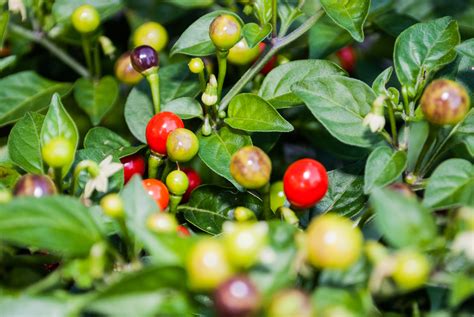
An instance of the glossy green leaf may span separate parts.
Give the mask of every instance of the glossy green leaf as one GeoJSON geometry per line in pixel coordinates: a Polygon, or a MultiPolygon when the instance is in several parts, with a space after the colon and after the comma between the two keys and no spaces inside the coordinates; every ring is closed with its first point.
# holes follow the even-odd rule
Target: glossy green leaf
{"type": "Polygon", "coordinates": [[[310,58],[315,59],[325,58],[325,57],[343,47],[349,44],[353,41],[351,34],[344,29],[337,26],[329,17],[325,15],[319,19],[315,25],[310,29],[309,36],[309,54],[310,58]]]}
{"type": "Polygon", "coordinates": [[[125,157],[134,154],[143,149],[145,145],[135,146],[131,146],[130,142],[124,139],[120,136],[114,132],[106,128],[102,127],[95,127],[88,131],[88,132],[84,139],[84,148],[99,149],[103,153],[104,157],[109,155],[113,155],[118,158],[125,157]]]}
{"type": "MultiPolygon", "coordinates": [[[[472,108],[467,115],[462,123],[461,123],[454,136],[455,140],[462,143],[466,146],[467,150],[472,158],[474,158],[474,111],[472,108]]],[[[457,142],[453,142],[453,146],[457,144],[457,142]]]]}
{"type": "Polygon", "coordinates": [[[332,75],[344,75],[345,73],[340,67],[333,63],[325,60],[301,60],[287,63],[276,68],[269,73],[265,78],[259,91],[259,96],[271,103],[276,108],[284,108],[302,104],[303,103],[291,90],[292,85],[296,83],[309,81],[321,77],[332,75]]]}
{"type": "Polygon", "coordinates": [[[312,208],[312,214],[321,214],[329,212],[340,214],[347,217],[351,217],[361,212],[366,208],[367,198],[364,194],[363,188],[364,186],[364,179],[362,173],[362,164],[355,164],[357,165],[350,166],[340,169],[333,170],[328,172],[329,185],[327,193],[319,203],[312,208]]]}
{"type": "Polygon", "coordinates": [[[189,246],[189,241],[182,239],[176,235],[171,236],[163,235],[158,235],[148,230],[146,226],[146,221],[151,214],[159,211],[159,208],[155,201],[148,195],[143,187],[141,178],[135,175],[127,184],[122,191],[121,196],[124,202],[124,206],[126,215],[126,224],[135,240],[135,254],[139,254],[142,246],[146,249],[151,256],[151,260],[156,263],[169,265],[182,264],[186,255],[185,249],[189,246]]]}
{"type": "Polygon", "coordinates": [[[215,53],[215,48],[209,36],[209,28],[214,18],[222,14],[229,14],[235,17],[243,24],[242,20],[235,14],[229,11],[218,10],[202,16],[188,27],[181,35],[174,45],[171,50],[171,55],[178,54],[182,54],[194,56],[206,56],[215,53]]]}
{"type": "Polygon", "coordinates": [[[364,192],[369,193],[376,188],[380,188],[390,184],[399,178],[405,169],[407,164],[407,156],[405,151],[396,151],[387,146],[379,146],[370,154],[366,163],[364,179],[364,192]]]}
{"type": "Polygon", "coordinates": [[[198,154],[201,160],[213,171],[217,174],[225,178],[233,184],[239,189],[243,189],[233,178],[230,173],[230,166],[231,156],[239,149],[247,145],[251,145],[252,143],[250,136],[244,133],[227,127],[224,127],[219,130],[214,132],[209,136],[203,136],[199,133],[198,137],[200,146],[198,154]]]}
{"type": "Polygon", "coordinates": [[[228,110],[228,117],[225,121],[231,128],[252,132],[289,132],[293,130],[293,128],[291,124],[283,118],[273,106],[259,96],[248,93],[236,95],[231,101],[228,110]]]}
{"type": "Polygon", "coordinates": [[[362,147],[371,147],[382,139],[379,134],[371,133],[369,129],[362,124],[364,117],[371,111],[371,105],[375,99],[375,95],[371,88],[364,83],[358,80],[341,76],[326,76],[315,79],[298,83],[292,86],[292,90],[306,105],[312,113],[334,137],[346,144],[362,147]]]}
{"type": "Polygon", "coordinates": [[[272,31],[272,25],[267,23],[262,27],[261,27],[255,23],[247,23],[242,29],[242,34],[246,41],[249,47],[252,48],[254,47],[264,40],[272,31]]]}
{"type": "Polygon", "coordinates": [[[288,28],[292,25],[294,21],[298,19],[303,13],[301,9],[301,4],[304,4],[304,2],[302,3],[298,0],[280,0],[278,4],[278,17],[281,22],[280,28],[284,27],[288,27],[288,28]]]}
{"type": "Polygon", "coordinates": [[[461,159],[450,159],[440,164],[435,170],[429,178],[425,193],[423,204],[427,207],[438,209],[444,209],[464,205],[474,206],[474,167],[469,161],[461,159]]]}
{"type": "Polygon", "coordinates": [[[172,112],[179,116],[183,120],[194,118],[203,118],[203,112],[201,104],[195,99],[190,97],[182,97],[170,101],[166,103],[162,106],[162,111],[167,111],[172,112]]]}
{"type": "Polygon", "coordinates": [[[8,138],[8,150],[10,158],[15,164],[28,173],[39,174],[44,174],[44,169],[41,151],[41,145],[40,134],[44,119],[44,115],[38,114],[39,113],[27,112],[25,116],[16,123],[12,129],[8,138]]]}
{"type": "Polygon", "coordinates": [[[452,290],[449,297],[449,304],[451,307],[455,307],[461,304],[468,299],[474,295],[474,278],[470,275],[461,273],[457,273],[453,275],[452,290]]]}
{"type": "Polygon", "coordinates": [[[385,94],[386,96],[387,92],[386,85],[387,85],[392,75],[393,71],[393,67],[390,66],[377,76],[375,80],[374,80],[372,84],[372,88],[375,93],[379,95],[381,94],[385,94]]]}
{"type": "Polygon", "coordinates": [[[397,248],[410,247],[416,247],[423,248],[427,247],[435,240],[437,232],[437,227],[430,211],[418,202],[416,196],[407,197],[400,193],[389,189],[376,188],[372,192],[370,198],[370,202],[375,212],[375,223],[377,228],[383,235],[389,244],[397,248]]]}
{"type": "Polygon", "coordinates": [[[341,288],[345,287],[358,286],[366,285],[369,279],[371,271],[368,261],[365,257],[360,257],[359,260],[348,268],[343,270],[339,269],[326,269],[322,271],[319,277],[319,286],[337,286],[341,288]]]}
{"type": "Polygon", "coordinates": [[[253,1],[252,2],[254,15],[256,16],[262,26],[268,23],[272,18],[272,1],[274,0],[255,0],[253,1]]]}
{"type": "Polygon", "coordinates": [[[145,134],[147,125],[150,120],[154,114],[153,105],[151,100],[145,92],[138,87],[134,87],[128,96],[125,105],[124,112],[125,120],[130,131],[135,138],[141,142],[146,144],[146,138],[145,134]]]}
{"type": "Polygon", "coordinates": [[[75,9],[80,6],[84,4],[90,4],[94,6],[98,11],[102,21],[103,21],[110,17],[119,11],[122,7],[122,0],[76,0],[72,1],[66,0],[56,0],[53,5],[52,10],[53,15],[56,21],[59,23],[69,24],[71,16],[75,9]]]}
{"type": "Polygon", "coordinates": [[[408,126],[406,132],[401,134],[400,138],[404,144],[408,144],[407,157],[407,171],[414,171],[417,162],[422,150],[425,143],[428,138],[429,132],[429,124],[425,121],[419,121],[417,122],[411,122],[408,126]]]}
{"type": "Polygon", "coordinates": [[[350,288],[340,289],[342,288],[328,287],[318,287],[312,295],[311,300],[316,309],[317,314],[323,314],[328,311],[333,311],[338,315],[341,309],[343,314],[353,317],[364,317],[371,316],[374,309],[369,291],[364,289],[350,288]],[[335,307],[339,308],[340,310],[334,311],[335,307]]]}
{"type": "Polygon", "coordinates": [[[11,165],[8,163],[0,163],[0,188],[5,188],[5,187],[9,189],[13,188],[17,181],[21,176],[19,172],[11,165]]]}
{"type": "Polygon", "coordinates": [[[180,63],[172,64],[160,68],[159,72],[160,80],[160,95],[161,103],[164,104],[180,97],[194,97],[200,92],[200,85],[198,80],[196,80],[195,75],[190,72],[186,62],[182,62],[180,63]]]}
{"type": "Polygon", "coordinates": [[[453,61],[456,56],[455,48],[460,43],[460,37],[457,22],[450,17],[446,17],[428,22],[416,24],[402,32],[396,40],[394,54],[394,64],[396,73],[399,80],[402,84],[413,87],[422,88],[431,75],[445,65],[453,61]]]}
{"type": "Polygon", "coordinates": [[[183,290],[186,285],[182,280],[185,273],[182,268],[167,266],[148,266],[136,272],[125,274],[117,281],[100,290],[85,307],[85,310],[110,316],[128,315],[143,316],[184,316],[190,314],[190,308],[188,299],[183,290]]]}
{"type": "MultiPolygon", "coordinates": [[[[60,97],[56,92],[52,98],[48,111],[44,119],[40,136],[42,147],[55,137],[62,137],[68,140],[73,146],[74,150],[78,147],[79,134],[75,123],[62,104],[60,97]]],[[[74,161],[74,156],[72,156],[69,164],[66,164],[61,171],[64,177],[66,175],[74,161]]]]}
{"type": "Polygon", "coordinates": [[[404,30],[418,22],[415,18],[405,14],[399,14],[395,12],[389,12],[389,13],[376,16],[373,20],[373,22],[376,26],[389,35],[396,37],[400,35],[404,30]]]}
{"type": "Polygon", "coordinates": [[[119,90],[117,81],[111,76],[106,76],[98,81],[93,81],[83,78],[79,79],[76,83],[74,89],[74,97],[80,108],[87,113],[93,125],[98,125],[102,119],[113,106],[118,98],[119,90]]]}
{"type": "Polygon", "coordinates": [[[194,190],[188,203],[177,207],[179,211],[184,213],[186,220],[203,231],[214,235],[221,232],[223,223],[233,219],[232,213],[234,209],[239,206],[243,206],[252,210],[257,216],[262,213],[262,203],[260,199],[253,195],[247,192],[239,192],[235,189],[228,189],[211,185],[204,185],[194,190]]]}
{"type": "Polygon", "coordinates": [[[33,111],[39,111],[47,108],[53,94],[58,93],[63,96],[70,90],[71,86],[69,83],[64,83],[54,82],[43,78],[31,71],[25,71],[10,75],[0,80],[0,126],[14,122],[23,117],[26,112],[33,111]]]}
{"type": "Polygon", "coordinates": [[[474,59],[474,38],[472,38],[465,41],[458,45],[457,44],[456,51],[459,53],[469,58],[474,59]]]}
{"type": "Polygon", "coordinates": [[[364,40],[364,36],[363,27],[369,11],[370,4],[370,0],[350,0],[346,1],[332,0],[321,0],[321,4],[327,14],[335,23],[349,32],[356,41],[361,42],[364,40]]]}
{"type": "Polygon", "coordinates": [[[64,196],[51,196],[39,198],[32,197],[18,198],[0,207],[0,239],[5,242],[9,242],[19,246],[40,248],[56,254],[68,257],[83,256],[87,255],[92,246],[103,239],[101,232],[87,208],[77,199],[64,196]]]}

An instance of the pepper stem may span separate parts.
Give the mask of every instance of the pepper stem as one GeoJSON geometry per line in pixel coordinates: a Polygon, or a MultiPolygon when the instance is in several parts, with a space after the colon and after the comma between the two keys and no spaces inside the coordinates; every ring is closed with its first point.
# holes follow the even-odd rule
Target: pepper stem
{"type": "Polygon", "coordinates": [[[149,157],[148,162],[148,177],[151,178],[156,179],[158,175],[158,171],[159,167],[163,164],[164,161],[163,156],[160,155],[152,152],[149,157]]]}
{"type": "Polygon", "coordinates": [[[220,101],[221,99],[223,86],[226,74],[227,68],[227,57],[230,51],[226,50],[217,50],[218,68],[218,100],[220,101]]]}
{"type": "Polygon", "coordinates": [[[145,75],[146,78],[149,84],[152,95],[152,99],[154,108],[155,115],[156,114],[160,112],[160,95],[159,78],[158,67],[154,67],[148,71],[145,75]]]}

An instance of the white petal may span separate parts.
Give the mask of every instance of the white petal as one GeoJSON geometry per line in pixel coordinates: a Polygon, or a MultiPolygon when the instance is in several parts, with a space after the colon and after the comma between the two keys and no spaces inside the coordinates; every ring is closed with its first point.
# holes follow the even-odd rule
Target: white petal
{"type": "Polygon", "coordinates": [[[109,177],[113,175],[119,171],[123,168],[123,165],[119,163],[111,163],[106,167],[105,167],[101,173],[102,174],[107,177],[109,177]]]}
{"type": "Polygon", "coordinates": [[[111,163],[113,158],[112,155],[108,155],[110,156],[107,156],[104,160],[100,162],[99,166],[102,168],[105,167],[111,163]]]}
{"type": "Polygon", "coordinates": [[[89,198],[92,194],[95,189],[95,179],[91,179],[86,183],[84,191],[84,196],[85,198],[89,198]]]}
{"type": "Polygon", "coordinates": [[[108,178],[103,176],[104,175],[100,175],[100,176],[96,178],[96,190],[99,192],[106,192],[108,187],[108,178]]]}

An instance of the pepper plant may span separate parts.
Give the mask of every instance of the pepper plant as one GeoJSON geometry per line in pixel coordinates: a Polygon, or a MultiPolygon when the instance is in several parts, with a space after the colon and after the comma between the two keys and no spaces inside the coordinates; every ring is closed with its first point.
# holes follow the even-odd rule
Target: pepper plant
{"type": "Polygon", "coordinates": [[[399,316],[472,316],[474,309],[474,112],[471,108],[474,88],[474,1],[356,0],[178,0],[156,1],[106,0],[0,0],[0,311],[3,316],[314,316],[334,317],[399,316]]]}

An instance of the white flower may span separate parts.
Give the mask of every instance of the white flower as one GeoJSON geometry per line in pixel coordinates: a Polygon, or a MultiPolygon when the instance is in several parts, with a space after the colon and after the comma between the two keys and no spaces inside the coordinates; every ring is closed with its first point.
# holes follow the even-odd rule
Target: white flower
{"type": "Polygon", "coordinates": [[[452,250],[456,253],[464,253],[465,256],[472,261],[474,261],[474,231],[466,231],[468,232],[464,232],[457,235],[451,247],[452,250]]]}
{"type": "Polygon", "coordinates": [[[204,104],[208,106],[211,106],[217,103],[218,99],[217,92],[217,81],[214,75],[212,74],[211,74],[209,82],[207,85],[205,92],[202,94],[201,99],[204,104]]]}
{"type": "Polygon", "coordinates": [[[380,132],[385,126],[385,118],[383,115],[379,115],[371,112],[364,118],[363,123],[364,126],[369,126],[370,130],[374,133],[376,132],[380,132]]]}
{"type": "Polygon", "coordinates": [[[22,0],[10,0],[8,1],[8,5],[9,11],[10,11],[14,13],[20,13],[23,22],[25,20],[27,16],[26,14],[26,10],[22,0]]]}
{"type": "Polygon", "coordinates": [[[112,155],[108,155],[99,165],[99,172],[97,176],[90,178],[87,182],[85,186],[84,193],[84,198],[89,198],[95,190],[99,192],[106,192],[108,187],[108,178],[123,168],[123,165],[119,163],[112,163],[112,155]]]}

